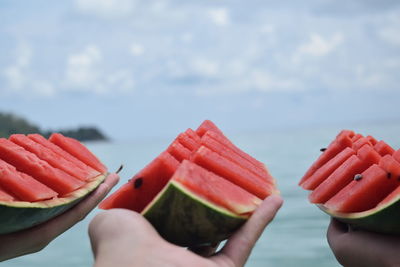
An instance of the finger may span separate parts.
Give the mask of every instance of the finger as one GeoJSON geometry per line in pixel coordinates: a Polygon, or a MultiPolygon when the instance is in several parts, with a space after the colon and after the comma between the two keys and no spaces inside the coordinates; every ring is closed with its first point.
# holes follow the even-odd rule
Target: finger
{"type": "Polygon", "coordinates": [[[337,243],[340,243],[342,238],[343,238],[343,234],[345,234],[349,232],[349,228],[347,224],[341,222],[333,218],[332,217],[327,231],[327,237],[328,243],[331,248],[335,247],[337,243]]]}
{"type": "Polygon", "coordinates": [[[1,236],[2,242],[9,245],[5,246],[2,246],[0,250],[0,261],[19,256],[39,251],[45,247],[55,238],[74,225],[78,221],[86,216],[111,189],[112,187],[116,185],[119,179],[119,176],[115,174],[110,174],[102,184],[89,196],[79,204],[70,210],[54,218],[49,221],[28,229],[1,236]]]}
{"type": "Polygon", "coordinates": [[[219,243],[215,243],[217,244],[212,244],[207,246],[189,247],[188,249],[193,252],[201,256],[205,257],[209,257],[213,255],[216,251],[219,245],[219,243]]]}
{"type": "Polygon", "coordinates": [[[251,252],[252,249],[265,228],[273,219],[275,215],[281,206],[283,202],[282,197],[275,195],[266,198],[249,219],[227,242],[220,253],[216,257],[228,257],[233,262],[235,266],[243,266],[251,252]]]}
{"type": "Polygon", "coordinates": [[[43,224],[37,226],[37,231],[42,231],[51,239],[61,234],[67,230],[78,222],[84,219],[89,212],[95,208],[98,204],[109,192],[119,181],[119,176],[114,173],[108,175],[104,182],[100,184],[98,188],[73,208],[66,212],[43,224]]]}
{"type": "Polygon", "coordinates": [[[328,228],[327,235],[332,235],[334,236],[342,234],[349,232],[349,228],[348,225],[335,219],[336,218],[331,218],[331,220],[328,228]]]}

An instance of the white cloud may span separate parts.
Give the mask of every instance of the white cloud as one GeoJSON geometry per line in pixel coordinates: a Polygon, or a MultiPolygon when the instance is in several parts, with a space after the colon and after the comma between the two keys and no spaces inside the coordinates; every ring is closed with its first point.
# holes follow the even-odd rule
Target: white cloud
{"type": "Polygon", "coordinates": [[[8,83],[8,87],[12,90],[22,90],[27,82],[28,78],[27,72],[29,71],[29,66],[31,62],[32,54],[32,50],[30,46],[26,43],[20,43],[16,49],[16,56],[14,64],[7,67],[3,70],[3,74],[6,79],[8,83]]]}
{"type": "Polygon", "coordinates": [[[299,46],[297,50],[297,53],[301,55],[307,55],[319,57],[324,56],[330,53],[336,49],[339,45],[343,43],[344,39],[343,34],[341,33],[336,33],[330,38],[324,38],[323,36],[314,33],[310,35],[310,40],[306,43],[299,46]]]}
{"type": "Polygon", "coordinates": [[[12,90],[18,90],[22,89],[22,88],[26,82],[26,79],[24,73],[23,75],[23,70],[19,67],[15,65],[7,67],[6,67],[3,72],[3,74],[6,79],[8,83],[8,87],[12,90]]]}
{"type": "Polygon", "coordinates": [[[135,85],[135,84],[132,73],[131,72],[127,70],[122,69],[114,72],[107,76],[106,79],[107,86],[112,90],[124,92],[129,92],[133,90],[135,85]]]}
{"type": "Polygon", "coordinates": [[[89,90],[90,86],[92,86],[98,79],[100,74],[98,67],[102,60],[102,55],[100,50],[97,46],[93,45],[88,45],[81,52],[74,54],[70,55],[67,60],[66,78],[68,85],[71,85],[70,89],[74,89],[78,88],[83,89],[85,88],[89,90]]]}
{"type": "MultiPolygon", "coordinates": [[[[358,64],[355,68],[354,72],[355,72],[354,82],[353,83],[355,88],[375,88],[384,87],[388,84],[389,80],[387,76],[382,73],[372,69],[366,65],[358,64]]],[[[347,85],[345,88],[350,86],[347,85]]],[[[331,81],[329,82],[333,82],[335,81],[331,81]]]]}
{"type": "Polygon", "coordinates": [[[276,29],[275,25],[269,24],[266,24],[262,25],[259,29],[260,33],[269,34],[275,33],[276,29]]]}
{"type": "Polygon", "coordinates": [[[227,8],[223,7],[221,8],[215,8],[211,9],[208,11],[208,15],[212,22],[217,25],[220,26],[225,26],[229,24],[230,24],[230,18],[229,11],[227,8]]]}
{"type": "Polygon", "coordinates": [[[56,91],[55,90],[51,83],[45,80],[37,80],[37,77],[32,76],[32,71],[33,67],[31,66],[33,53],[31,47],[28,43],[22,42],[16,48],[16,56],[14,64],[9,66],[4,69],[3,74],[6,79],[7,83],[7,89],[19,94],[33,94],[45,97],[50,97],[54,95],[56,91]]]}
{"type": "Polygon", "coordinates": [[[42,96],[50,97],[56,94],[56,90],[55,89],[51,83],[47,81],[36,81],[32,83],[33,90],[34,92],[42,96]]]}
{"type": "Polygon", "coordinates": [[[88,14],[97,16],[103,18],[111,19],[114,18],[125,17],[129,15],[133,12],[135,5],[135,1],[131,0],[75,0],[75,5],[78,10],[79,11],[84,14],[88,14]]]}
{"type": "Polygon", "coordinates": [[[219,63],[213,60],[202,58],[197,58],[192,61],[192,69],[196,75],[204,76],[205,77],[213,77],[217,75],[219,70],[219,63]]]}
{"type": "Polygon", "coordinates": [[[138,43],[133,43],[130,47],[130,51],[131,55],[135,56],[139,56],[143,54],[145,51],[145,49],[143,45],[138,43]]]}
{"type": "Polygon", "coordinates": [[[297,91],[303,88],[301,84],[293,79],[287,77],[285,78],[281,78],[266,71],[262,70],[256,70],[251,71],[248,76],[249,77],[248,82],[248,87],[260,91],[297,91]]]}
{"type": "Polygon", "coordinates": [[[173,79],[184,79],[190,77],[194,77],[202,79],[215,78],[220,74],[220,65],[218,61],[206,58],[202,58],[198,57],[193,59],[190,61],[179,61],[172,59],[167,61],[165,66],[167,71],[168,76],[173,79]]]}
{"type": "Polygon", "coordinates": [[[193,33],[189,32],[185,32],[187,33],[182,34],[181,38],[182,42],[187,43],[191,43],[193,41],[194,37],[193,33]]]}
{"type": "Polygon", "coordinates": [[[70,55],[67,59],[66,74],[66,82],[63,88],[68,91],[77,91],[90,92],[103,95],[115,92],[131,92],[134,88],[135,83],[131,72],[127,69],[105,70],[103,55],[100,49],[94,45],[88,45],[80,52],[70,55]]]}
{"type": "Polygon", "coordinates": [[[379,32],[379,36],[385,41],[391,44],[395,45],[400,46],[400,25],[397,27],[386,27],[380,30],[379,32]]]}

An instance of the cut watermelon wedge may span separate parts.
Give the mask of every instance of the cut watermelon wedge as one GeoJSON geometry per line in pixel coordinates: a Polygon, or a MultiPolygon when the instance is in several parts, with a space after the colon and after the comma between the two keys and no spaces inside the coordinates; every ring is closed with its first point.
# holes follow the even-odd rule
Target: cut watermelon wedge
{"type": "Polygon", "coordinates": [[[396,151],[383,141],[377,141],[372,136],[364,137],[360,134],[355,134],[351,131],[346,130],[341,132],[328,148],[310,168],[299,184],[305,189],[313,190],[308,197],[310,201],[317,204],[321,209],[337,219],[350,224],[354,227],[383,233],[400,234],[400,224],[397,219],[400,211],[400,152],[396,151]],[[334,153],[329,151],[329,147],[335,147],[334,153]],[[342,145],[338,145],[338,139],[342,141],[342,145]],[[315,175],[318,175],[318,181],[316,181],[315,175]],[[324,155],[327,151],[330,155],[324,155]],[[340,162],[339,158],[345,160],[340,162]],[[346,158],[345,154],[350,156],[346,158]],[[357,153],[350,153],[352,151],[357,153]]]}
{"type": "Polygon", "coordinates": [[[61,195],[64,195],[77,189],[84,185],[85,183],[59,169],[53,167],[47,162],[39,158],[34,154],[8,140],[3,138],[4,139],[0,139],[0,158],[14,166],[20,171],[25,173],[35,178],[42,183],[51,188],[61,195]]]}
{"type": "MultiPolygon", "coordinates": [[[[47,139],[37,134],[28,136],[17,134],[8,139],[0,138],[0,212],[2,216],[0,223],[0,234],[13,232],[28,228],[48,220],[67,210],[76,204],[97,188],[106,177],[107,173],[100,173],[88,167],[82,162],[60,148],[56,149],[44,144],[50,143],[47,139]]],[[[86,153],[90,153],[85,147],[86,153]]]]}
{"type": "Polygon", "coordinates": [[[17,171],[15,167],[9,164],[2,160],[0,160],[0,182],[1,186],[9,192],[12,192],[19,200],[32,202],[50,199],[55,197],[59,194],[53,190],[45,185],[41,183],[32,177],[24,173],[17,171]]]}
{"type": "Polygon", "coordinates": [[[260,172],[260,168],[264,165],[239,149],[210,121],[206,121],[195,131],[189,129],[185,132],[180,134],[168,148],[124,185],[100,204],[100,208],[104,209],[119,208],[126,208],[142,213],[155,227],[164,238],[178,245],[189,246],[217,242],[225,239],[249,217],[263,199],[272,194],[278,194],[275,181],[264,166],[260,172]]]}
{"type": "Polygon", "coordinates": [[[353,143],[352,139],[355,135],[354,131],[344,130],[337,135],[334,141],[331,142],[327,148],[320,149],[324,152],[320,156],[311,166],[307,171],[300,181],[299,184],[301,187],[305,181],[309,179],[309,177],[313,175],[318,169],[334,157],[343,150],[348,147],[352,147],[353,143]]]}
{"type": "Polygon", "coordinates": [[[93,168],[101,173],[108,171],[105,165],[101,163],[99,159],[93,154],[82,144],[79,141],[72,138],[66,137],[59,133],[55,133],[50,136],[49,141],[50,141],[58,146],[75,157],[79,160],[93,168]]]}
{"type": "Polygon", "coordinates": [[[10,136],[9,140],[13,142],[27,150],[33,153],[38,157],[43,160],[48,162],[52,167],[57,168],[80,180],[85,181],[100,174],[96,171],[84,170],[75,165],[73,162],[69,161],[60,155],[56,153],[50,149],[34,141],[28,137],[22,134],[15,134],[10,136]]]}

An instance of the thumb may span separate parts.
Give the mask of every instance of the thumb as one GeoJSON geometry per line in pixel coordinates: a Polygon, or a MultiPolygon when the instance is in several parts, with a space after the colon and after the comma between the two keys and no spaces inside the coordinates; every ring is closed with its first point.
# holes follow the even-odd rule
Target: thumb
{"type": "Polygon", "coordinates": [[[235,266],[243,266],[247,260],[250,254],[252,249],[257,241],[261,235],[266,226],[272,221],[277,212],[280,208],[283,202],[282,198],[277,195],[267,197],[249,219],[227,242],[219,254],[214,258],[223,257],[227,257],[233,262],[235,266]]]}

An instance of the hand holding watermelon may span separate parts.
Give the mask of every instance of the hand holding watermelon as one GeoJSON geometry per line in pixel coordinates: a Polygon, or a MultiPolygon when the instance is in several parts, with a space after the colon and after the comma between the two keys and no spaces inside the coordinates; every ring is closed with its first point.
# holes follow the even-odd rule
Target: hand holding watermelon
{"type": "Polygon", "coordinates": [[[119,178],[118,174],[110,174],[106,179],[99,187],[80,203],[71,209],[55,218],[32,228],[25,230],[9,234],[0,235],[0,261],[2,261],[24,255],[37,252],[44,248],[54,239],[80,221],[84,219],[89,212],[95,208],[98,204],[118,182],[119,178]]]}
{"type": "Polygon", "coordinates": [[[252,249],[265,228],[272,220],[282,204],[282,200],[279,196],[275,195],[266,198],[249,219],[235,234],[230,237],[222,249],[216,254],[208,258],[201,257],[191,251],[175,245],[164,240],[144,217],[135,212],[124,209],[114,209],[102,213],[96,216],[92,221],[89,227],[89,234],[95,259],[95,267],[108,266],[165,266],[169,265],[180,266],[243,266],[251,252],[252,249]]]}
{"type": "Polygon", "coordinates": [[[399,252],[400,240],[400,236],[382,234],[361,230],[352,230],[347,225],[332,218],[327,234],[328,242],[336,258],[341,265],[346,266],[361,266],[365,267],[386,266],[400,266],[399,252]]]}

